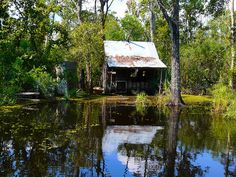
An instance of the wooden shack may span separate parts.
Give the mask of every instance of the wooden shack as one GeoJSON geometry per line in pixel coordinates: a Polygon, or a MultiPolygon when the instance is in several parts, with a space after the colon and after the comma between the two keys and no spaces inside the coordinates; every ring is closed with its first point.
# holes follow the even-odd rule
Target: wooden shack
{"type": "Polygon", "coordinates": [[[143,91],[149,94],[154,94],[160,90],[160,87],[159,87],[163,80],[163,70],[167,66],[160,60],[153,42],[146,42],[124,41],[104,41],[105,57],[105,62],[103,68],[103,86],[105,93],[131,94],[135,94],[139,92],[143,91]]]}

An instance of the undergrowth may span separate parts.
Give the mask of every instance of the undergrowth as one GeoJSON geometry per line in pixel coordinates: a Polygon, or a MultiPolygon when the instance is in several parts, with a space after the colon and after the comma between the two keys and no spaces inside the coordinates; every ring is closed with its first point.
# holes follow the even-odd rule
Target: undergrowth
{"type": "Polygon", "coordinates": [[[228,119],[236,119],[236,103],[235,99],[236,95],[236,92],[231,89],[227,86],[222,83],[217,83],[219,84],[214,85],[212,90],[213,100],[213,111],[216,113],[223,113],[224,117],[228,119]]]}

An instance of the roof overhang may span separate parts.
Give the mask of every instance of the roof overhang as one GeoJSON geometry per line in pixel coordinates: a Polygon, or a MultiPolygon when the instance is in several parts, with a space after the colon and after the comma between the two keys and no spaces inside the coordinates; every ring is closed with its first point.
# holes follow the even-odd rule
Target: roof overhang
{"type": "Polygon", "coordinates": [[[117,41],[104,41],[104,44],[106,59],[108,66],[108,67],[119,68],[166,68],[166,65],[160,60],[155,47],[154,43],[150,42],[137,42],[117,41]]]}

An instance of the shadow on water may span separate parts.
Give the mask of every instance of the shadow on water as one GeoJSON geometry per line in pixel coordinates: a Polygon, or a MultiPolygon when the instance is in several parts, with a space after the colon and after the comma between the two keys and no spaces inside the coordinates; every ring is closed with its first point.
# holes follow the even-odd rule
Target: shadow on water
{"type": "Polygon", "coordinates": [[[35,105],[14,111],[10,113],[0,113],[0,176],[118,176],[165,176],[169,177],[176,176],[186,177],[195,176],[236,176],[236,156],[235,152],[236,142],[236,123],[224,121],[219,118],[213,118],[209,111],[203,107],[178,109],[176,108],[164,108],[160,109],[153,107],[137,108],[133,105],[119,104],[111,104],[74,103],[62,101],[60,102],[35,105]]]}

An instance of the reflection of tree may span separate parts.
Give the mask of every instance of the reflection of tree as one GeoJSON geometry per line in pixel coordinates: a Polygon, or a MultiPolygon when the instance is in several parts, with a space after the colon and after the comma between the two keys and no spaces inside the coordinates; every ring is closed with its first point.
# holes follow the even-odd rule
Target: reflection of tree
{"type": "Polygon", "coordinates": [[[236,123],[235,121],[223,120],[219,118],[216,118],[212,123],[211,129],[212,133],[217,140],[218,146],[217,150],[218,154],[214,154],[219,158],[221,159],[221,163],[224,164],[225,168],[224,167],[225,171],[224,173],[225,177],[228,176],[236,176],[236,169],[234,159],[235,155],[235,151],[233,151],[233,147],[235,147],[236,146],[236,142],[235,138],[230,138],[236,136],[236,123]],[[220,150],[219,148],[220,146],[220,150]]]}
{"type": "MultiPolygon", "coordinates": [[[[129,163],[131,158],[134,158],[134,162],[138,164],[134,164],[136,165],[139,165],[140,167],[139,171],[133,172],[133,175],[136,176],[156,176],[157,174],[157,169],[160,169],[161,167],[160,163],[162,163],[157,160],[155,153],[156,148],[149,144],[129,144],[125,143],[118,146],[118,150],[120,154],[127,157],[127,159],[124,172],[124,176],[127,174],[128,168],[129,163]]],[[[131,164],[131,165],[135,165],[133,164],[131,164]]]]}
{"type": "Polygon", "coordinates": [[[215,142],[210,135],[211,134],[210,129],[212,118],[209,114],[205,114],[206,110],[202,109],[196,109],[190,110],[186,108],[186,109],[182,111],[181,116],[181,118],[179,122],[179,127],[178,136],[181,143],[187,146],[191,147],[190,151],[202,151],[206,148],[212,148],[212,146],[215,142]]]}
{"type": "Polygon", "coordinates": [[[101,174],[101,167],[100,167],[103,157],[101,143],[103,134],[103,130],[100,126],[99,119],[99,106],[97,105],[86,104],[83,106],[80,104],[72,104],[65,102],[56,103],[36,106],[31,107],[35,109],[14,112],[5,116],[1,115],[0,124],[0,167],[1,175],[6,176],[54,176],[59,173],[66,176],[70,176],[82,173],[79,167],[83,167],[91,170],[94,176],[101,174]]]}
{"type": "Polygon", "coordinates": [[[193,165],[192,162],[196,160],[196,154],[190,151],[192,150],[188,147],[190,146],[185,146],[187,147],[180,147],[182,148],[180,152],[178,152],[178,160],[176,166],[178,172],[178,176],[184,177],[197,176],[204,176],[204,172],[206,172],[207,171],[200,168],[202,167],[195,165],[193,165]]]}
{"type": "Polygon", "coordinates": [[[168,120],[167,121],[167,125],[166,146],[166,153],[164,154],[164,158],[165,164],[163,174],[161,173],[159,174],[170,177],[175,176],[189,177],[192,176],[204,176],[204,172],[201,168],[200,166],[193,165],[192,163],[196,158],[196,153],[191,149],[189,145],[185,146],[182,146],[180,140],[177,147],[177,142],[178,142],[177,138],[183,129],[186,130],[186,128],[183,124],[182,119],[180,122],[180,116],[181,112],[180,108],[176,107],[172,107],[170,110],[170,115],[168,120]]]}
{"type": "Polygon", "coordinates": [[[89,176],[105,176],[105,163],[103,158],[102,145],[102,139],[105,128],[109,118],[115,119],[114,123],[120,123],[131,124],[135,122],[139,125],[164,125],[166,129],[158,130],[155,136],[152,140],[151,144],[123,144],[118,147],[118,151],[127,158],[125,175],[130,164],[130,159],[135,158],[142,162],[144,170],[143,174],[135,173],[132,175],[157,176],[204,176],[205,170],[194,164],[198,154],[208,149],[215,159],[220,161],[225,167],[225,176],[236,176],[235,157],[236,135],[236,122],[214,119],[213,122],[211,116],[192,111],[181,112],[181,118],[179,118],[180,114],[180,110],[176,108],[170,109],[169,114],[169,119],[166,119],[161,110],[148,107],[145,115],[141,116],[137,113],[133,114],[135,107],[111,107],[107,115],[108,105],[103,104],[103,106],[89,103],[81,104],[74,104],[67,102],[61,102],[35,106],[31,106],[28,110],[17,110],[13,113],[1,114],[0,125],[0,171],[2,176],[54,176],[57,174],[61,174],[65,176],[78,176],[83,174],[89,176]],[[124,116],[128,119],[123,122],[124,116]]]}
{"type": "Polygon", "coordinates": [[[178,123],[180,114],[180,110],[179,107],[172,107],[170,112],[170,116],[168,120],[168,125],[167,142],[167,155],[165,171],[165,176],[171,177],[175,175],[174,171],[175,169],[175,168],[176,148],[177,144],[178,123]]]}

